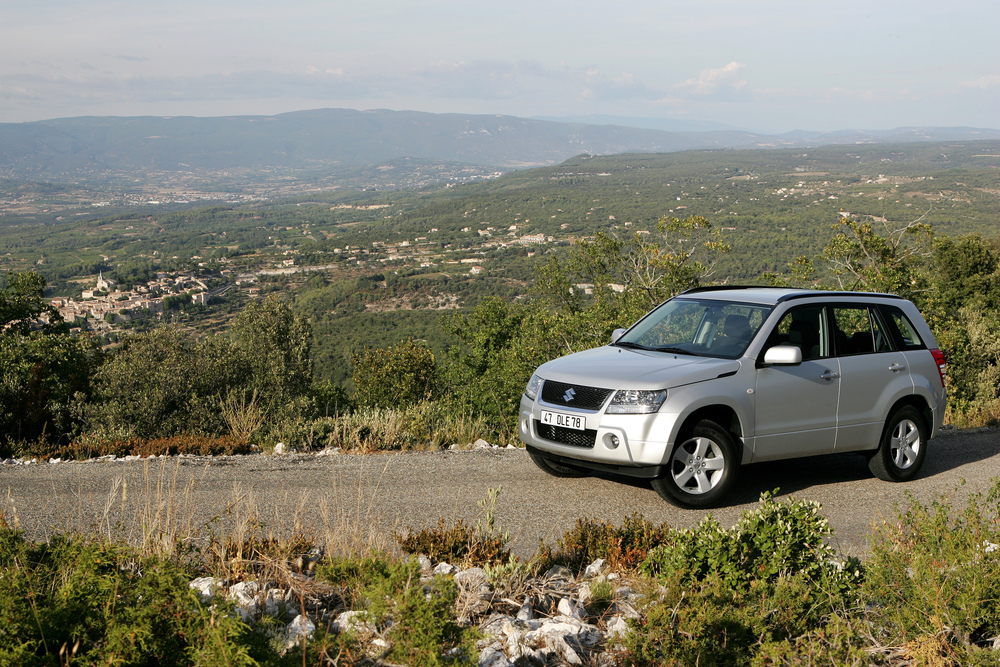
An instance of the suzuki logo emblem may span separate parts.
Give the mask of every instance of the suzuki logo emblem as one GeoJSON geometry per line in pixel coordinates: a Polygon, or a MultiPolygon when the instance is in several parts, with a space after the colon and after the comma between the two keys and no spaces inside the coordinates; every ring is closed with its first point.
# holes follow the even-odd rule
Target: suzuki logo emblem
{"type": "Polygon", "coordinates": [[[576,393],[574,388],[570,388],[564,393],[563,398],[565,402],[571,402],[574,398],[576,393]]]}

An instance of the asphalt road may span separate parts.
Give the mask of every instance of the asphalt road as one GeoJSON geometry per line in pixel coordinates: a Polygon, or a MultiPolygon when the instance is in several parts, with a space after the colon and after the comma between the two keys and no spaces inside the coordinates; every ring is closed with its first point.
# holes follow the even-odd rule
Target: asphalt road
{"type": "MultiPolygon", "coordinates": [[[[0,512],[30,539],[43,540],[54,532],[80,531],[122,535],[131,540],[179,537],[195,540],[257,528],[263,535],[302,532],[333,546],[393,544],[392,533],[463,519],[472,526],[481,515],[480,502],[491,488],[502,486],[496,510],[497,524],[512,534],[514,552],[524,557],[533,553],[541,540],[552,545],[581,518],[605,519],[617,525],[635,511],[655,522],[690,528],[709,512],[677,509],[661,500],[647,483],[603,474],[579,479],[554,479],[536,468],[522,449],[322,456],[304,455],[189,458],[0,465],[0,512]]],[[[862,457],[848,454],[755,465],[744,468],[728,503],[710,511],[725,527],[736,523],[742,511],[753,507],[762,491],[780,489],[778,495],[819,501],[834,530],[832,543],[842,554],[864,556],[873,520],[894,519],[896,504],[907,504],[907,494],[924,503],[944,494],[963,507],[967,493],[988,490],[1000,473],[1000,429],[946,431],[931,442],[921,475],[910,483],[892,484],[872,478],[862,457]]]]}

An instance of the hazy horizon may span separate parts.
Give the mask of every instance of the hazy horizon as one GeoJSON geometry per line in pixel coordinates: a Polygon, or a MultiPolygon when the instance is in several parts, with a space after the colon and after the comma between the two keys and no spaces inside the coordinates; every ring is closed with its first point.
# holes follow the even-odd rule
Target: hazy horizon
{"type": "Polygon", "coordinates": [[[905,4],[851,0],[837,4],[771,0],[754,3],[726,0],[692,3],[639,1],[514,2],[487,6],[444,0],[376,0],[362,5],[296,0],[279,5],[252,0],[213,3],[85,0],[47,0],[3,7],[0,28],[0,122],[21,122],[80,116],[207,116],[266,115],[321,108],[380,109],[535,117],[615,116],[683,123],[707,123],[771,134],[794,131],[885,130],[901,127],[1000,127],[1000,47],[991,33],[1000,20],[1000,4],[976,0],[942,3],[920,0],[905,4]]]}

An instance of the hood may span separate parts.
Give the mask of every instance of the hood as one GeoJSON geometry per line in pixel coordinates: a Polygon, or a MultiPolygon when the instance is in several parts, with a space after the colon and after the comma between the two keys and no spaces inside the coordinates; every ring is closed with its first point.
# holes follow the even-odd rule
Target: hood
{"type": "Polygon", "coordinates": [[[542,378],[566,383],[613,389],[665,389],[717,378],[721,375],[735,373],[741,366],[740,360],[699,357],[605,346],[569,355],[543,364],[536,372],[542,378]]]}

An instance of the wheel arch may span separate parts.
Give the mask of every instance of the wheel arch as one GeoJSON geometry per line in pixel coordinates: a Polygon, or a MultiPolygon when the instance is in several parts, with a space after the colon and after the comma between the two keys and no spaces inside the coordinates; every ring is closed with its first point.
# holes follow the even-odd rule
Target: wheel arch
{"type": "Polygon", "coordinates": [[[744,454],[743,427],[736,409],[724,404],[713,404],[700,407],[685,418],[677,432],[677,436],[674,445],[685,440],[691,433],[698,422],[707,419],[713,421],[729,433],[737,448],[737,460],[742,460],[744,454]]]}
{"type": "Polygon", "coordinates": [[[901,408],[905,406],[913,407],[919,414],[925,423],[923,425],[926,430],[927,437],[930,438],[934,428],[934,416],[932,408],[925,398],[917,394],[911,394],[900,398],[892,405],[885,417],[886,422],[901,408]]]}

